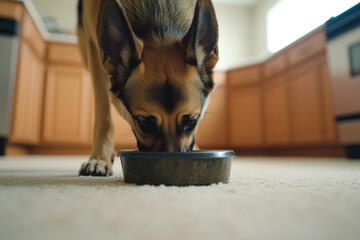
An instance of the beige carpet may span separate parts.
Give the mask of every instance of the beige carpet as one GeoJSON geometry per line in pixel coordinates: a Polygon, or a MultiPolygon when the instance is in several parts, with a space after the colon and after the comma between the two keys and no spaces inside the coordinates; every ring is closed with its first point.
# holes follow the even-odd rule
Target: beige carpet
{"type": "Polygon", "coordinates": [[[0,158],[0,239],[179,239],[277,239],[346,239],[360,240],[360,161],[349,161],[342,159],[252,158],[240,158],[234,161],[230,183],[200,187],[135,186],[123,183],[120,164],[117,159],[115,167],[115,176],[108,178],[77,177],[78,168],[85,157],[24,157],[22,158],[0,158]]]}

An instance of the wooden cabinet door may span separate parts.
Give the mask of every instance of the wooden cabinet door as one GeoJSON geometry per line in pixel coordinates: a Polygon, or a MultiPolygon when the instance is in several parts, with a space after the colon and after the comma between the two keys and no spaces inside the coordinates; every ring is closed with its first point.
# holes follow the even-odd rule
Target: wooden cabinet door
{"type": "Polygon", "coordinates": [[[47,71],[46,78],[44,114],[42,139],[43,143],[50,144],[59,144],[75,146],[87,146],[91,144],[92,121],[92,115],[91,84],[90,75],[84,68],[76,67],[49,65],[47,71]]]}
{"type": "Polygon", "coordinates": [[[260,146],[263,144],[263,140],[262,105],[262,93],[261,88],[259,83],[254,85],[248,86],[230,90],[229,106],[230,128],[230,141],[231,145],[236,147],[251,146],[260,146]]]}
{"type": "Polygon", "coordinates": [[[42,110],[44,72],[44,64],[40,58],[35,53],[26,41],[20,41],[20,44],[17,75],[15,90],[12,124],[11,128],[10,141],[11,143],[35,145],[39,143],[40,139],[41,114],[42,110]]]}
{"type": "Polygon", "coordinates": [[[268,145],[275,145],[288,144],[290,141],[289,109],[289,104],[288,89],[287,80],[284,75],[278,75],[278,76],[265,80],[264,89],[264,111],[265,133],[265,143],[268,145]]]}
{"type": "Polygon", "coordinates": [[[324,60],[324,63],[320,64],[322,65],[321,69],[322,77],[322,84],[324,103],[324,113],[325,123],[324,121],[325,129],[325,141],[330,142],[336,142],[337,139],[335,123],[334,107],[332,93],[332,89],[331,89],[329,73],[327,61],[324,60]]]}
{"type": "Polygon", "coordinates": [[[323,109],[322,72],[322,67],[318,60],[311,60],[306,63],[300,65],[292,70],[289,83],[290,85],[290,93],[292,128],[292,140],[296,143],[302,144],[303,143],[314,143],[323,141],[323,136],[324,118],[323,109]]]}
{"type": "Polygon", "coordinates": [[[226,83],[226,73],[222,72],[214,72],[215,87],[214,91],[210,95],[208,101],[208,106],[206,110],[206,114],[203,120],[199,124],[196,134],[195,141],[197,145],[201,148],[207,147],[212,148],[223,147],[227,145],[227,130],[227,116],[226,83]]]}
{"type": "Polygon", "coordinates": [[[114,131],[115,129],[114,136],[114,142],[117,149],[118,150],[123,150],[127,148],[130,149],[137,149],[136,140],[134,135],[130,126],[122,116],[121,116],[113,105],[111,105],[111,110],[112,118],[114,125],[114,131]]]}
{"type": "Polygon", "coordinates": [[[22,4],[18,2],[8,1],[0,1],[0,16],[6,18],[13,19],[19,21],[21,20],[22,15],[23,11],[22,4]]]}

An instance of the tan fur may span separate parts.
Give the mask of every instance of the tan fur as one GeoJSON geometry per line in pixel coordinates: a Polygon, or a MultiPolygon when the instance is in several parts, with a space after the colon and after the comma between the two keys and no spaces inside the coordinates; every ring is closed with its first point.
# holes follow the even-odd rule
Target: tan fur
{"type": "MultiPolygon", "coordinates": [[[[114,148],[113,137],[114,129],[110,112],[110,99],[118,111],[131,126],[139,142],[147,146],[154,151],[161,149],[165,142],[167,151],[185,151],[192,142],[195,131],[188,135],[178,136],[178,126],[182,124],[183,116],[188,115],[192,118],[199,116],[200,121],[203,117],[206,106],[202,100],[204,89],[203,77],[199,74],[205,74],[202,70],[186,62],[188,57],[195,58],[197,52],[201,62],[205,61],[207,78],[211,78],[211,71],[217,60],[217,46],[211,56],[206,54],[200,45],[196,51],[192,50],[193,56],[188,56],[189,49],[182,40],[188,32],[193,21],[196,0],[148,0],[148,3],[158,1],[160,12],[167,12],[167,16],[159,14],[152,19],[152,14],[147,13],[147,8],[143,1],[121,0],[105,0],[93,1],[83,0],[81,23],[78,28],[79,43],[80,49],[86,64],[91,73],[94,90],[95,104],[95,120],[93,146],[89,161],[84,163],[80,170],[80,175],[109,175],[112,171],[112,160],[114,156],[114,148]],[[120,60],[123,65],[119,66],[104,55],[104,49],[102,49],[98,34],[102,32],[100,28],[101,18],[107,17],[102,15],[102,10],[110,3],[116,3],[119,8],[126,12],[126,20],[131,26],[140,25],[148,22],[157,26],[165,23],[173,26],[169,31],[162,35],[155,34],[146,36],[142,39],[137,38],[131,31],[130,41],[135,42],[135,51],[131,50],[129,46],[121,47],[120,60]],[[155,100],[148,98],[154,86],[162,86],[167,81],[178,90],[182,97],[180,103],[170,112],[165,109],[155,100]],[[163,132],[161,137],[144,135],[135,119],[143,119],[149,116],[156,117],[156,126],[163,132]],[[117,76],[130,67],[128,61],[132,57],[142,61],[131,71],[123,90],[109,92],[109,90],[117,79],[117,76]],[[118,96],[121,92],[125,92],[129,99],[129,106],[125,106],[118,96]],[[178,27],[178,31],[172,31],[173,27],[178,27]],[[139,20],[138,16],[143,16],[139,20]]],[[[211,4],[209,0],[199,0],[203,4],[211,4]]],[[[205,86],[205,90],[210,93],[211,87],[205,86]]],[[[195,36],[190,36],[190,40],[195,36]]]]}
{"type": "MultiPolygon", "coordinates": [[[[128,14],[128,18],[131,25],[141,24],[149,26],[150,25],[158,27],[161,27],[161,24],[168,24],[170,29],[175,22],[180,28],[183,32],[187,32],[191,26],[192,18],[196,2],[196,0],[156,0],[160,3],[159,6],[160,7],[156,13],[149,10],[149,5],[151,6],[151,1],[143,1],[125,0],[120,1],[128,14]],[[165,16],[160,13],[167,12],[167,15],[165,16]],[[143,16],[140,18],[136,17],[138,16],[143,16]]],[[[179,33],[168,31],[165,33],[165,37],[155,34],[147,35],[146,44],[165,45],[180,40],[183,36],[179,33]]]]}
{"type": "Polygon", "coordinates": [[[101,1],[87,1],[87,4],[84,4],[83,19],[87,24],[78,27],[79,47],[88,68],[91,74],[94,92],[95,110],[95,118],[93,138],[93,144],[92,151],[89,158],[89,161],[82,165],[80,171],[88,171],[82,175],[86,175],[94,171],[105,171],[106,175],[111,174],[112,170],[112,160],[114,157],[114,143],[113,139],[114,129],[110,111],[108,75],[101,66],[102,66],[99,54],[100,50],[96,35],[96,28],[90,26],[97,26],[97,19],[92,16],[98,16],[101,3],[101,1]],[[98,161],[102,161],[102,169],[99,168],[98,161]]]}

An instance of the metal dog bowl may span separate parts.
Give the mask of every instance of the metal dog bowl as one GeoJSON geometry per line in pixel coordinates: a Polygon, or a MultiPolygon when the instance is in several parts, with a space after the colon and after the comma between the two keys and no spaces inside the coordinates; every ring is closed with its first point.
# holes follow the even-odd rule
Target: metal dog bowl
{"type": "Polygon", "coordinates": [[[229,150],[211,151],[176,152],[144,152],[128,150],[119,152],[125,183],[145,184],[156,185],[177,185],[181,186],[190,185],[207,185],[215,183],[228,183],[231,169],[231,163],[234,156],[234,152],[229,150]]]}

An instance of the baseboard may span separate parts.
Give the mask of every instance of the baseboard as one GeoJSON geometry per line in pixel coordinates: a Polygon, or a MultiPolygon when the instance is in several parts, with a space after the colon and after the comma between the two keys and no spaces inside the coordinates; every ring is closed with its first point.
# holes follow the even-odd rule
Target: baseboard
{"type": "Polygon", "coordinates": [[[342,158],[346,157],[346,152],[345,147],[340,146],[336,147],[332,146],[333,147],[311,147],[305,148],[283,149],[275,149],[269,150],[268,155],[271,156],[289,156],[308,157],[327,157],[342,158]]]}
{"type": "Polygon", "coordinates": [[[255,148],[251,149],[245,149],[243,148],[235,149],[236,154],[239,156],[278,156],[311,157],[327,157],[342,158],[346,157],[346,151],[345,147],[341,146],[312,146],[310,147],[294,147],[278,148],[256,149],[255,148]]]}

